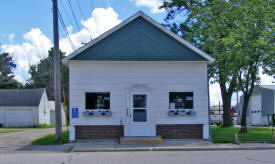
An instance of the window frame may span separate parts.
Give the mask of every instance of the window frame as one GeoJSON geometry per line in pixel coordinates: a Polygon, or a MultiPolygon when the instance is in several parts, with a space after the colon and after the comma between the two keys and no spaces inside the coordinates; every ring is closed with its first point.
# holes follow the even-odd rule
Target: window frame
{"type": "Polygon", "coordinates": [[[89,111],[106,110],[110,111],[111,109],[111,92],[109,91],[104,90],[100,91],[85,91],[84,94],[84,109],[89,111]],[[110,98],[109,103],[109,109],[102,109],[98,108],[92,109],[87,109],[86,102],[87,104],[86,95],[88,93],[108,93],[109,95],[109,100],[110,98]]]}
{"type": "Polygon", "coordinates": [[[173,90],[170,90],[168,93],[168,109],[171,110],[195,110],[195,91],[191,90],[175,90],[177,91],[173,90]],[[173,108],[175,109],[170,108],[170,93],[184,93],[185,92],[192,92],[193,94],[193,107],[189,109],[187,108],[178,108],[180,109],[173,108]]]}

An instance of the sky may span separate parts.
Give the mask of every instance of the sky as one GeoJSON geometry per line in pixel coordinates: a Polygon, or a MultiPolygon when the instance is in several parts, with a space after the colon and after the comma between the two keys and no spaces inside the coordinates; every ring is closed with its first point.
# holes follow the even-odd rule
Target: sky
{"type": "MultiPolygon", "coordinates": [[[[14,71],[16,80],[24,83],[30,76],[28,72],[30,65],[38,64],[40,60],[46,58],[48,55],[48,51],[53,45],[52,5],[52,0],[0,0],[0,18],[1,22],[0,33],[0,53],[9,52],[17,66],[17,67],[14,71]]],[[[163,23],[166,13],[164,9],[158,9],[162,4],[163,0],[58,0],[59,11],[75,48],[81,47],[82,45],[97,37],[104,32],[108,30],[134,14],[138,11],[142,11],[160,23],[163,23]],[[71,3],[72,9],[71,11],[69,2],[71,3]],[[72,11],[73,9],[74,17],[72,11]]],[[[59,23],[60,42],[60,49],[67,54],[71,53],[73,50],[65,36],[64,31],[59,23]]],[[[218,84],[210,85],[210,105],[218,104],[221,99],[220,92],[218,84]]],[[[271,84],[272,78],[267,76],[262,75],[262,84],[271,84]]],[[[232,100],[232,104],[235,104],[237,99],[236,94],[234,94],[232,100]]]]}

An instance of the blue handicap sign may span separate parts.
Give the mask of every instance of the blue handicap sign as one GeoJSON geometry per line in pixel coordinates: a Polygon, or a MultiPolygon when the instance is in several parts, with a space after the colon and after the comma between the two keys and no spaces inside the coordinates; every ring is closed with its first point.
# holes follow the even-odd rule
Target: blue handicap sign
{"type": "Polygon", "coordinates": [[[72,108],[72,118],[78,118],[78,108],[72,108]]]}

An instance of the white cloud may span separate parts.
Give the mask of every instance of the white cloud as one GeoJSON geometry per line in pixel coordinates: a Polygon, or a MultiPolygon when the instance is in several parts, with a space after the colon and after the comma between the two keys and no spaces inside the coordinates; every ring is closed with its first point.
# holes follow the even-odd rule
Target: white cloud
{"type": "MultiPolygon", "coordinates": [[[[105,9],[103,8],[97,8],[92,12],[91,17],[90,17],[86,20],[81,20],[81,24],[85,27],[78,32],[73,34],[70,31],[70,37],[76,49],[82,46],[82,43],[86,43],[90,41],[92,37],[93,39],[97,37],[104,32],[110,29],[121,22],[122,21],[118,19],[118,14],[115,12],[113,8],[110,7],[105,9]]],[[[61,50],[67,53],[67,54],[72,52],[72,49],[65,38],[60,39],[60,46],[61,50]]]]}
{"type": "Polygon", "coordinates": [[[27,33],[23,35],[23,39],[26,40],[21,44],[5,44],[1,45],[2,52],[6,52],[10,54],[15,62],[17,66],[16,70],[15,71],[16,79],[21,82],[25,80],[31,76],[28,73],[30,65],[37,64],[40,60],[48,56],[48,51],[52,46],[50,39],[49,39],[44,35],[40,29],[36,28],[35,28],[33,29],[32,29],[27,33]]]}
{"type": "MultiPolygon", "coordinates": [[[[30,76],[28,72],[30,65],[37,64],[42,59],[46,58],[48,55],[48,51],[53,45],[50,39],[45,35],[42,32],[39,28],[35,28],[30,30],[30,31],[23,35],[24,42],[21,44],[4,44],[0,46],[2,52],[8,52],[12,57],[17,66],[14,72],[17,80],[21,82],[25,82],[30,76]]],[[[81,20],[81,22],[84,27],[80,32],[72,33],[72,26],[68,26],[67,29],[70,34],[70,37],[76,49],[83,45],[80,43],[86,43],[90,41],[92,36],[93,39],[122,21],[118,19],[118,15],[111,7],[105,9],[103,8],[97,8],[92,12],[91,17],[86,20],[81,20]]],[[[72,52],[72,50],[66,39],[67,38],[60,38],[60,49],[68,54],[72,52]]]]}
{"type": "Polygon", "coordinates": [[[138,7],[142,7],[142,6],[150,8],[150,12],[154,14],[160,13],[166,11],[163,8],[161,9],[158,8],[163,5],[164,0],[130,0],[130,2],[136,3],[134,4],[138,7]]]}
{"type": "Polygon", "coordinates": [[[15,34],[10,34],[9,36],[9,40],[12,44],[13,42],[13,40],[15,36],[15,34]]]}

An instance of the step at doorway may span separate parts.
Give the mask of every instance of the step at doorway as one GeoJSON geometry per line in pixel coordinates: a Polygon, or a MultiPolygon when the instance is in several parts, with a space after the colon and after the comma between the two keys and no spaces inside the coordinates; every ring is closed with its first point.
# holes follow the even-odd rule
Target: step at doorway
{"type": "Polygon", "coordinates": [[[125,136],[120,138],[120,143],[159,143],[163,142],[163,140],[161,136],[125,136]]]}

